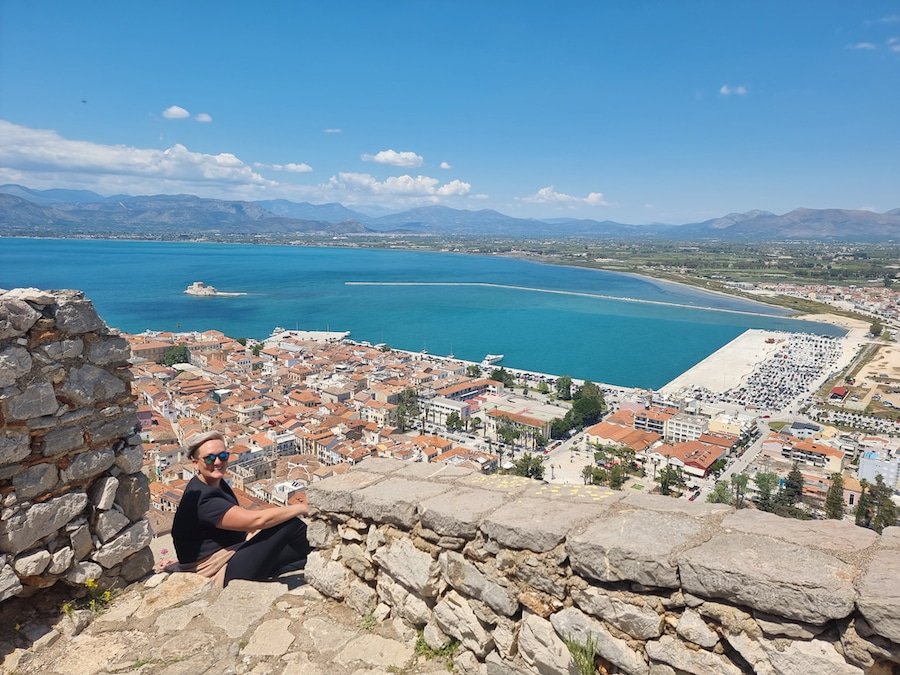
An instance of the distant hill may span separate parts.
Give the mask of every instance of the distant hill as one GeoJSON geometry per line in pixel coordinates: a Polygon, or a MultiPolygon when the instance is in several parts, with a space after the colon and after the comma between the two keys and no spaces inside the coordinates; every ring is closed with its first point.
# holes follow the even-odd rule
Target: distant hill
{"type": "Polygon", "coordinates": [[[760,210],[731,214],[698,223],[629,225],[610,221],[560,218],[541,220],[512,217],[490,209],[466,210],[433,205],[375,217],[352,210],[338,203],[319,204],[297,203],[286,200],[236,201],[201,198],[192,195],[118,196],[106,197],[84,190],[36,190],[13,184],[0,186],[0,234],[69,236],[78,235],[134,235],[170,238],[177,236],[235,236],[308,234],[403,233],[437,236],[473,236],[643,238],[689,241],[693,240],[750,241],[817,240],[879,242],[900,242],[900,208],[883,213],[857,210],[799,208],[782,215],[760,210]]]}

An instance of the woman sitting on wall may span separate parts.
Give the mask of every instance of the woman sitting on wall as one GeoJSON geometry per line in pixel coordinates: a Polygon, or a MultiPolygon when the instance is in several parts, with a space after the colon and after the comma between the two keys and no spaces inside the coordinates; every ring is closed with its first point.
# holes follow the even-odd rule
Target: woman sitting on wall
{"type": "Polygon", "coordinates": [[[194,435],[188,439],[187,451],[196,468],[196,474],[187,485],[175,515],[172,534],[180,569],[215,578],[220,585],[226,585],[233,579],[263,580],[276,575],[282,569],[300,564],[310,550],[306,534],[306,524],[298,518],[307,514],[306,504],[251,510],[240,507],[232,490],[224,479],[230,454],[225,447],[224,437],[218,430],[194,435]]]}

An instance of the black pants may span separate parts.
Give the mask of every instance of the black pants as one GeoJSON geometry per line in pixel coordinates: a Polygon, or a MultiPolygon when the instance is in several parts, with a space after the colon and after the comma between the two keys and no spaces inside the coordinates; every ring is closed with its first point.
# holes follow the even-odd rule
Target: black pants
{"type": "Polygon", "coordinates": [[[240,546],[227,564],[224,582],[226,586],[232,579],[261,580],[272,578],[280,569],[306,558],[310,549],[306,532],[306,524],[298,518],[291,518],[289,521],[260,531],[253,537],[240,546]]]}

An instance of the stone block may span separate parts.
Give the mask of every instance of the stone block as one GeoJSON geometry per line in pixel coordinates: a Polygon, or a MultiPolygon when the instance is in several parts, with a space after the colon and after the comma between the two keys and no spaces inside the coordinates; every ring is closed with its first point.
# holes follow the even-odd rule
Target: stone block
{"type": "Polygon", "coordinates": [[[419,517],[423,526],[441,535],[469,539],[474,538],[478,530],[479,523],[488,515],[503,505],[508,498],[501,492],[454,487],[451,491],[421,501],[418,506],[419,517]]]}
{"type": "Polygon", "coordinates": [[[51,562],[47,570],[48,573],[53,574],[61,574],[67,570],[72,564],[74,561],[74,552],[72,548],[67,546],[53,553],[51,562]]]}
{"type": "Polygon", "coordinates": [[[495,611],[506,616],[512,616],[518,609],[519,604],[515,596],[515,592],[507,589],[491,580],[474,565],[466,560],[464,556],[456,552],[447,551],[440,553],[439,562],[444,580],[453,588],[469,597],[476,598],[484,602],[495,611]]]}
{"type": "Polygon", "coordinates": [[[641,655],[633,650],[625,640],[613,636],[604,625],[574,607],[570,607],[553,614],[550,618],[550,622],[558,635],[564,639],[572,639],[582,644],[586,644],[589,638],[593,640],[595,652],[622,671],[631,675],[646,674],[648,669],[641,655]]]}
{"type": "Polygon", "coordinates": [[[587,503],[593,503],[607,507],[623,499],[625,493],[594,485],[569,485],[551,484],[532,481],[532,485],[528,486],[519,496],[570,502],[587,503]]]}
{"type": "Polygon", "coordinates": [[[305,568],[305,577],[308,583],[324,595],[333,599],[342,600],[347,594],[352,576],[351,572],[339,562],[330,560],[326,555],[317,551],[309,554],[305,568]]]}
{"type": "Polygon", "coordinates": [[[14,345],[0,349],[0,388],[11,386],[15,384],[18,378],[30,371],[32,366],[32,359],[28,351],[22,347],[14,345]]]}
{"type": "Polygon", "coordinates": [[[717,644],[719,640],[718,634],[706,625],[701,616],[694,610],[690,609],[686,609],[679,620],[676,626],[676,632],[682,639],[708,649],[712,649],[717,644]]]}
{"type": "Polygon", "coordinates": [[[480,526],[482,532],[501,546],[516,549],[525,549],[537,552],[546,552],[563,542],[571,530],[584,523],[598,518],[605,509],[601,505],[564,502],[530,498],[519,498],[502,506],[484,519],[480,526]]]}
{"type": "Polygon", "coordinates": [[[57,485],[59,477],[56,465],[49,463],[33,465],[15,475],[12,482],[19,500],[26,500],[51,490],[57,485]]]}
{"type": "Polygon", "coordinates": [[[430,605],[422,598],[410,592],[400,584],[395,581],[386,573],[380,573],[377,578],[376,587],[379,598],[386,604],[393,608],[394,612],[414,626],[423,626],[430,621],[432,615],[430,605]]]}
{"type": "Polygon", "coordinates": [[[869,564],[866,572],[859,582],[859,596],[857,600],[857,606],[873,630],[878,634],[900,645],[900,550],[882,548],[875,555],[869,564]]]}
{"type": "Polygon", "coordinates": [[[139,472],[142,466],[143,458],[143,451],[142,446],[125,445],[120,452],[116,454],[115,464],[124,474],[134,474],[139,472]]]}
{"type": "Polygon", "coordinates": [[[3,564],[0,568],[0,602],[16,595],[23,589],[22,585],[12,566],[3,564]]]}
{"type": "Polygon", "coordinates": [[[444,633],[458,640],[464,648],[473,652],[482,660],[493,647],[494,642],[465,599],[455,591],[451,590],[435,605],[433,612],[434,621],[444,633]]]}
{"type": "Polygon", "coordinates": [[[83,525],[73,530],[70,534],[70,542],[76,559],[80,560],[86,557],[92,551],[92,540],[90,531],[87,525],[83,525]]]}
{"type": "Polygon", "coordinates": [[[854,609],[855,591],[851,583],[856,570],[825,552],[761,536],[734,533],[716,535],[707,542],[680,555],[678,561],[683,590],[703,598],[720,598],[732,603],[791,619],[817,624],[845,617],[854,609]]]}
{"type": "Polygon", "coordinates": [[[418,520],[417,509],[419,503],[423,500],[444,494],[450,486],[430,482],[406,480],[390,476],[378,483],[352,493],[352,513],[358,517],[371,522],[392,524],[411,530],[418,520]]]}
{"type": "Polygon", "coordinates": [[[425,598],[434,598],[441,589],[439,564],[430,555],[418,549],[407,539],[398,539],[386,547],[382,547],[374,553],[373,558],[377,564],[393,578],[415,593],[425,598]]]}
{"type": "Polygon", "coordinates": [[[13,566],[16,572],[19,577],[25,577],[34,576],[42,574],[52,561],[52,555],[46,550],[41,549],[18,556],[15,560],[13,566]]]}
{"type": "Polygon", "coordinates": [[[376,473],[357,470],[310,484],[307,489],[308,502],[311,515],[316,515],[318,512],[352,514],[353,500],[353,493],[383,480],[383,476],[376,473]]]}
{"type": "Polygon", "coordinates": [[[141,579],[149,574],[153,569],[155,562],[154,556],[152,551],[148,546],[133,554],[124,560],[119,571],[119,576],[123,578],[127,583],[141,579]]]}
{"type": "Polygon", "coordinates": [[[535,486],[539,483],[531,479],[508,474],[488,474],[474,473],[467,476],[463,476],[456,480],[456,484],[473,488],[490,490],[504,493],[512,497],[521,495],[526,490],[535,486]]]}
{"type": "Polygon", "coordinates": [[[87,434],[94,444],[105,443],[112,444],[114,440],[120,439],[125,436],[130,435],[137,423],[136,415],[124,409],[121,413],[108,417],[92,421],[87,428],[87,434]]]}
{"type": "Polygon", "coordinates": [[[84,433],[81,426],[64,427],[52,430],[43,437],[42,444],[42,454],[46,457],[62,454],[85,446],[84,433]]]}
{"type": "Polygon", "coordinates": [[[97,365],[105,365],[126,362],[130,357],[131,353],[130,348],[127,342],[124,338],[117,336],[110,336],[98,340],[89,344],[87,355],[88,360],[97,365]]]}
{"type": "Polygon", "coordinates": [[[117,490],[115,502],[129,519],[133,521],[143,518],[149,509],[150,503],[149,481],[143,473],[136,473],[130,475],[118,477],[119,483],[117,490]]]}
{"type": "Polygon", "coordinates": [[[75,455],[68,467],[62,473],[62,480],[67,483],[81,481],[97,476],[113,465],[115,458],[112,449],[102,449],[98,450],[86,451],[75,455]]]}
{"type": "Polygon", "coordinates": [[[733,512],[725,517],[720,526],[726,530],[771,537],[803,546],[826,550],[839,554],[854,554],[874,544],[878,539],[877,533],[872,530],[860,527],[848,522],[835,520],[812,520],[806,521],[781,517],[774,514],[756,510],[744,509],[733,512]]]}
{"type": "Polygon", "coordinates": [[[98,510],[109,510],[113,505],[119,483],[118,479],[112,476],[102,477],[95,481],[88,492],[91,501],[98,510]]]}
{"type": "Polygon", "coordinates": [[[26,550],[39,540],[53,533],[81,513],[88,504],[87,494],[80,492],[72,492],[42,503],[33,505],[26,511],[17,512],[9,518],[0,522],[0,551],[13,553],[26,550]]]}
{"type": "Polygon", "coordinates": [[[29,455],[31,450],[30,445],[30,436],[28,432],[11,430],[0,430],[0,466],[15,463],[29,455]]]}
{"type": "Polygon", "coordinates": [[[444,482],[452,482],[462,477],[470,476],[476,473],[475,470],[456,466],[445,462],[434,463],[416,462],[401,462],[404,466],[394,473],[398,477],[415,480],[417,479],[444,482]]]}
{"type": "Polygon", "coordinates": [[[273,657],[280,657],[288,651],[295,638],[290,629],[290,618],[279,618],[266,621],[259,625],[250,637],[242,651],[246,655],[256,657],[268,656],[273,657]]]}
{"type": "Polygon", "coordinates": [[[659,637],[663,631],[663,618],[651,607],[641,603],[640,597],[628,598],[623,595],[593,587],[582,589],[573,589],[572,596],[577,606],[585,612],[603,620],[615,628],[636,638],[645,640],[659,637]]]}
{"type": "Polygon", "coordinates": [[[209,622],[223,631],[233,640],[245,635],[251,626],[259,621],[271,608],[272,604],[285,590],[284,584],[234,580],[221,592],[205,613],[209,622]]]}
{"type": "Polygon", "coordinates": [[[76,562],[65,577],[66,581],[72,584],[78,585],[82,585],[89,580],[97,579],[103,574],[103,568],[94,562],[84,562],[76,562]]]}
{"type": "Polygon", "coordinates": [[[556,632],[550,622],[533,614],[526,613],[520,625],[518,640],[518,651],[526,663],[539,675],[578,675],[579,671],[574,662],[568,649],[556,632]]]}
{"type": "Polygon", "coordinates": [[[682,499],[673,499],[667,496],[653,495],[641,492],[629,492],[623,496],[622,503],[623,507],[629,507],[644,510],[659,511],[669,513],[681,513],[685,515],[702,518],[726,514],[734,511],[733,507],[723,504],[714,504],[703,502],[693,502],[682,499]]]}
{"type": "Polygon", "coordinates": [[[127,557],[148,546],[152,539],[152,531],[148,520],[140,520],[113,539],[96,550],[92,556],[93,560],[108,569],[121,562],[127,557]]]}
{"type": "Polygon", "coordinates": [[[20,299],[4,294],[0,299],[0,339],[16,338],[25,335],[41,315],[28,304],[20,299]]]}
{"type": "Polygon", "coordinates": [[[118,511],[114,510],[110,510],[102,512],[98,515],[94,531],[101,543],[105,543],[129,525],[131,521],[124,515],[118,511]]]}
{"type": "Polygon", "coordinates": [[[41,351],[49,358],[54,361],[59,361],[65,359],[78,358],[83,352],[83,340],[80,338],[67,339],[54,342],[43,345],[41,351]]]}
{"type": "Polygon", "coordinates": [[[90,301],[84,299],[81,293],[72,293],[68,296],[61,298],[53,312],[53,316],[56,322],[56,327],[61,331],[70,335],[81,334],[105,329],[105,324],[99,316],[90,301]]]}
{"type": "Polygon", "coordinates": [[[127,391],[127,386],[125,382],[107,371],[94,365],[85,363],[68,369],[65,380],[59,385],[58,392],[60,398],[75,406],[91,406],[114,399],[127,391]]]}
{"type": "Polygon", "coordinates": [[[674,557],[677,552],[695,544],[701,536],[703,521],[676,513],[668,513],[646,510],[627,510],[589,524],[583,531],[570,536],[567,545],[573,570],[588,578],[605,582],[632,581],[646,586],[672,588],[678,588],[678,572],[674,557]]]}
{"type": "Polygon", "coordinates": [[[344,600],[347,605],[363,616],[373,613],[378,603],[378,597],[375,589],[363,582],[357,579],[352,579],[344,600]]]}
{"type": "Polygon", "coordinates": [[[741,669],[729,661],[725,657],[702,650],[691,649],[672,636],[666,635],[659,640],[646,643],[646,650],[648,655],[652,660],[668,664],[677,671],[699,675],[741,675],[741,669]]]}
{"type": "Polygon", "coordinates": [[[12,395],[2,402],[4,417],[7,422],[28,420],[55,414],[59,407],[53,387],[48,381],[30,385],[21,393],[12,395]]]}
{"type": "Polygon", "coordinates": [[[370,473],[383,474],[385,475],[395,473],[410,463],[404,461],[391,458],[369,457],[353,466],[353,471],[365,471],[370,473]]]}
{"type": "Polygon", "coordinates": [[[342,648],[335,657],[335,662],[349,668],[346,672],[353,672],[362,675],[366,673],[389,673],[391,668],[401,670],[412,658],[414,653],[412,647],[397,640],[390,639],[371,633],[366,633],[355,637],[342,648]],[[365,668],[353,669],[348,666],[359,661],[365,668]]]}

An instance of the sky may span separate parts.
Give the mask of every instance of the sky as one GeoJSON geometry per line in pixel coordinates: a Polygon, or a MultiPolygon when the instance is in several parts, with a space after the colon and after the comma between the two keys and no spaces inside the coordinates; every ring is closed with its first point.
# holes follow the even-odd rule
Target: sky
{"type": "Polygon", "coordinates": [[[522,217],[685,223],[758,208],[782,214],[797,207],[867,209],[881,212],[900,207],[900,0],[609,1],[541,2],[526,0],[374,0],[314,2],[144,2],[0,0],[0,181],[38,189],[78,188],[105,194],[189,194],[226,199],[336,202],[375,213],[435,204],[474,210],[487,208],[522,217]]]}

